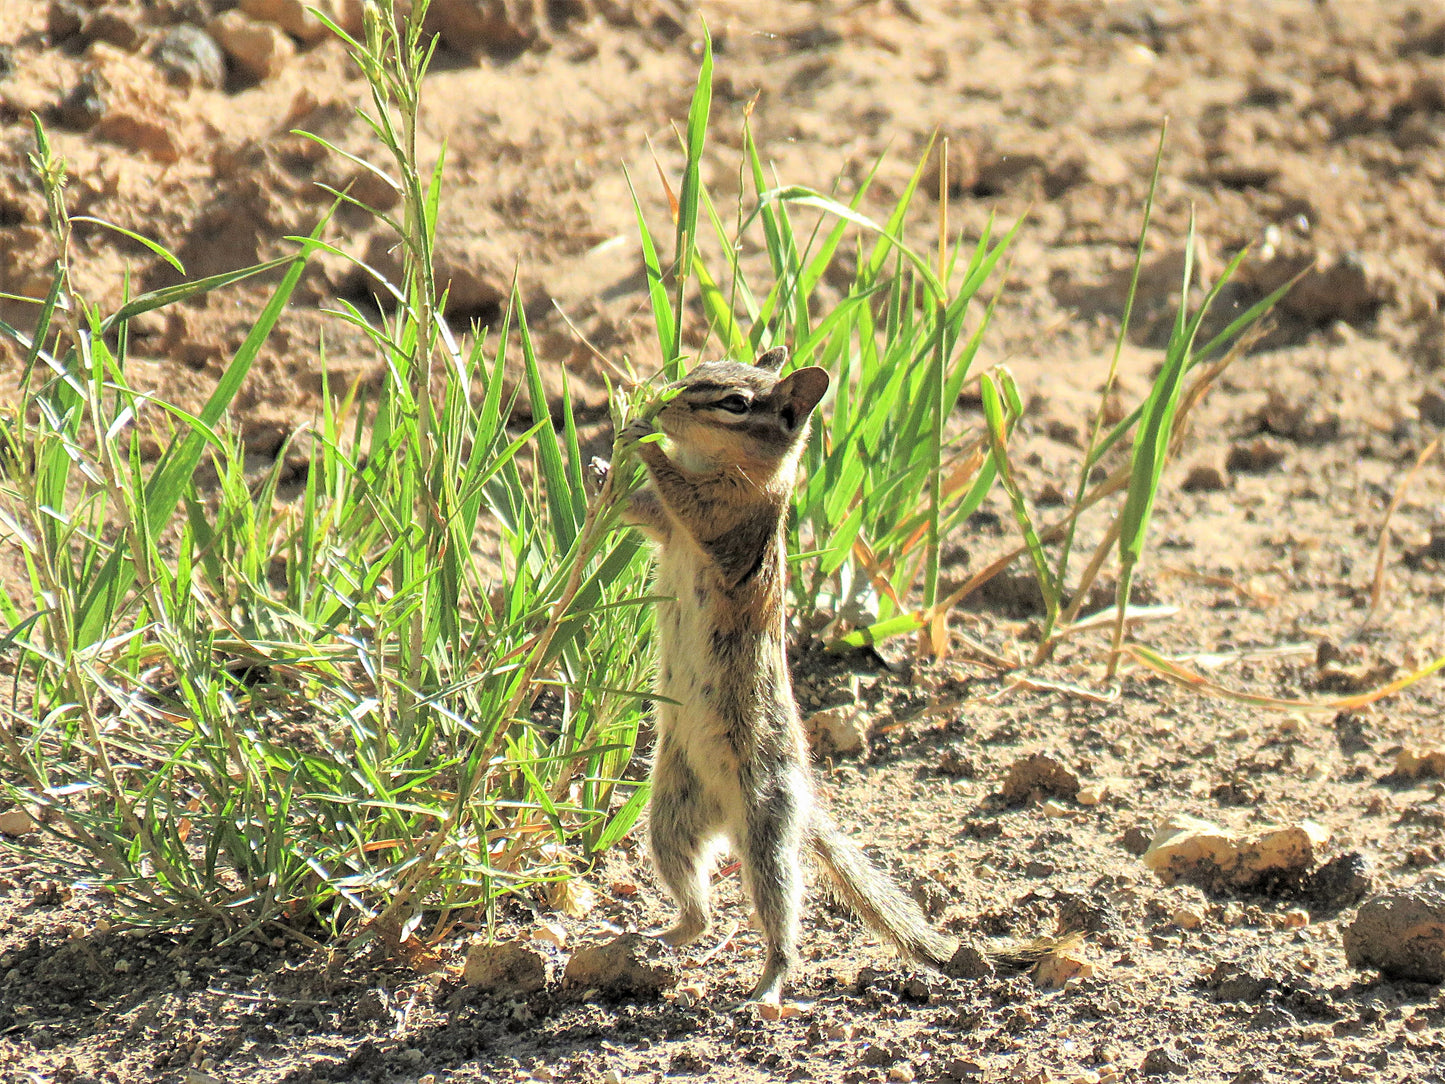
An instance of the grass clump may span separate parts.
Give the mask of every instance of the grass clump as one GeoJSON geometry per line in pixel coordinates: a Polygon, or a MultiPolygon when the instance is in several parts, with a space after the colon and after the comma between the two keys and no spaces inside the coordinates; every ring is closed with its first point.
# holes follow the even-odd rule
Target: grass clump
{"type": "Polygon", "coordinates": [[[31,331],[3,328],[27,357],[7,444],[28,458],[4,477],[3,528],[30,570],[30,606],[5,602],[5,650],[16,661],[0,728],[7,794],[32,809],[83,878],[104,881],[137,921],[204,920],[233,935],[265,928],[376,933],[393,942],[461,907],[490,906],[502,893],[571,875],[574,856],[609,845],[632,825],[643,799],[616,800],[639,723],[647,674],[646,562],[636,539],[610,530],[621,491],[588,505],[576,430],[564,397],[562,430],[552,427],[536,354],[519,308],[495,338],[462,351],[439,316],[446,298],[431,274],[443,161],[423,172],[415,148],[416,109],[430,50],[419,32],[424,9],[400,21],[390,9],[370,9],[364,38],[346,40],[374,93],[366,114],[387,165],[365,164],[399,191],[401,214],[390,220],[405,255],[401,282],[377,282],[388,314],[373,324],[352,307],[338,314],[368,334],[386,368],[378,390],[325,388],[298,500],[276,502],[283,457],[261,478],[249,477],[227,410],[322,236],[325,221],[284,260],[137,297],[105,315],[72,293],[63,171],[37,122],[35,164],[45,184],[57,253],[54,282],[31,331]],[[269,270],[283,276],[201,413],[190,415],[131,384],[126,368],[129,321],[135,316],[269,270]],[[484,523],[499,540],[487,562],[475,550],[484,523]],[[520,435],[507,430],[507,419],[529,408],[534,422],[520,435]],[[504,373],[518,353],[525,378],[515,389],[504,373]],[[153,464],[140,453],[146,438],[167,449],[153,464]]]}

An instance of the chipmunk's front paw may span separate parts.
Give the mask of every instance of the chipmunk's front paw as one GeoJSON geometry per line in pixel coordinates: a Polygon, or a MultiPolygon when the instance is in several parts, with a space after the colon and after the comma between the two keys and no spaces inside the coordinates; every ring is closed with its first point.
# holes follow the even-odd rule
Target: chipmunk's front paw
{"type": "Polygon", "coordinates": [[[589,471],[596,490],[600,491],[607,481],[611,468],[609,461],[600,457],[594,456],[589,463],[589,471]]]}
{"type": "Polygon", "coordinates": [[[621,434],[621,440],[625,443],[636,443],[657,431],[651,422],[643,419],[634,419],[625,426],[621,434]]]}

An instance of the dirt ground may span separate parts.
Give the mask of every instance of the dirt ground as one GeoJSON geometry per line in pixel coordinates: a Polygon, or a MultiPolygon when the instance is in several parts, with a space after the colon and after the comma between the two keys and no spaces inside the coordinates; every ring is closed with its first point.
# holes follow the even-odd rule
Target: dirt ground
{"type": "MultiPolygon", "coordinates": [[[[735,198],[743,105],[780,180],[844,192],[886,153],[866,212],[884,213],[935,131],[951,141],[949,222],[967,235],[1028,212],[980,363],[1010,365],[1029,402],[1017,439],[1024,487],[1044,515],[1070,479],[1116,331],[1160,123],[1168,116],[1168,143],[1134,339],[1124,354],[1123,400],[1145,393],[1192,209],[1207,277],[1244,243],[1255,247],[1223,303],[1235,309],[1312,263],[1260,347],[1236,363],[1198,413],[1181,459],[1166,472],[1142,592],[1174,610],[1137,633],[1166,654],[1217,656],[1211,675],[1228,686],[1277,696],[1327,698],[1445,654],[1445,455],[1420,468],[1385,530],[1386,508],[1445,419],[1445,19],[1425,0],[1105,3],[1082,0],[743,2],[661,0],[443,3],[443,48],[427,84],[426,147],[449,146],[442,252],[457,330],[495,319],[515,270],[549,367],[568,366],[593,429],[605,418],[599,373],[561,314],[609,356],[656,364],[624,165],[659,231],[667,214],[650,147],[669,171],[697,67],[699,11],[717,44],[717,91],[707,176],[722,207],[735,198]],[[1387,543],[1383,602],[1366,624],[1381,530],[1387,543]]],[[[762,956],[733,876],[721,883],[722,919],[739,930],[707,960],[679,959],[683,985],[658,999],[490,992],[460,983],[464,933],[447,940],[432,974],[286,943],[217,946],[186,933],[133,935],[117,928],[102,894],[0,848],[0,1079],[6,1082],[925,1081],[1445,1082],[1445,992],[1348,967],[1340,941],[1354,904],[1283,884],[1247,889],[1163,884],[1138,855],[1165,818],[1184,812],[1243,832],[1310,819],[1331,833],[1320,859],[1357,852],[1376,891],[1445,874],[1445,784],[1395,775],[1400,750],[1441,749],[1445,686],[1436,678],[1367,710],[1299,717],[1188,693],[1135,672],[1108,696],[1100,633],[1082,635],[1023,683],[960,649],[946,665],[910,666],[901,650],[832,659],[800,648],[796,664],[804,710],[856,697],[866,709],[867,750],[819,765],[833,811],[957,933],[1012,937],[1083,925],[1094,973],[1050,991],[1024,977],[946,978],[905,968],[850,919],[821,901],[809,908],[795,1014],[771,1023],[729,1008],[753,981],[762,956]],[[1000,791],[1009,766],[1038,751],[1057,758],[1084,789],[1007,801],[1000,791]]],[[[276,255],[282,235],[308,232],[351,167],[288,131],[305,127],[354,152],[373,153],[353,110],[364,94],[341,49],[297,23],[223,69],[176,26],[210,26],[225,0],[97,4],[0,0],[0,292],[44,290],[44,214],[26,164],[29,110],[40,112],[71,167],[70,206],[164,241],[199,276],[276,255]]],[[[249,451],[263,464],[317,412],[321,329],[333,372],[368,378],[375,359],[322,308],[369,292],[343,261],[324,259],[309,274],[238,401],[249,451]]],[[[267,289],[247,284],[139,326],[134,374],[190,406],[203,401],[267,289]]],[[[502,935],[557,921],[571,947],[665,922],[668,908],[634,839],[590,875],[597,904],[579,919],[509,908],[502,935]]],[[[1038,616],[1022,567],[970,600],[955,628],[1003,655],[1026,657],[1038,616]]],[[[116,303],[125,269],[145,289],[174,280],[142,248],[78,229],[79,285],[95,300],[116,303]]],[[[949,568],[956,580],[1015,542],[1006,504],[976,515],[949,568]]],[[[389,241],[362,216],[342,213],[332,237],[383,266],[389,241]]],[[[909,235],[926,244],[937,195],[926,196],[909,235]]],[[[16,355],[0,351],[0,381],[14,380],[16,355]]]]}

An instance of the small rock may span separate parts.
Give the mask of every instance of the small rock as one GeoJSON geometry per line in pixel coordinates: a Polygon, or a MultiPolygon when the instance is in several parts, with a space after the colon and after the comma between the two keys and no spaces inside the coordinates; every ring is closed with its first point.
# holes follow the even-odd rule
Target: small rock
{"type": "Polygon", "coordinates": [[[81,76],[61,101],[58,108],[57,119],[61,126],[76,131],[86,131],[93,127],[105,114],[107,107],[102,78],[94,72],[89,72],[81,76]]]}
{"type": "Polygon", "coordinates": [[[1264,438],[1258,438],[1251,441],[1233,444],[1228,453],[1226,461],[1226,470],[1234,472],[1261,473],[1277,466],[1285,459],[1287,452],[1278,443],[1264,438]]]}
{"type": "Polygon", "coordinates": [[[856,756],[867,751],[867,723],[865,715],[855,703],[819,710],[803,721],[804,731],[814,755],[821,758],[832,756],[856,756]]]}
{"type": "Polygon", "coordinates": [[[81,32],[83,37],[90,41],[103,41],[127,52],[136,50],[142,39],[141,32],[134,19],[122,11],[107,7],[95,12],[86,21],[81,32]]]}
{"type": "Polygon", "coordinates": [[[19,837],[35,831],[38,826],[36,821],[26,809],[16,807],[0,812],[0,834],[13,838],[19,837]]]}
{"type": "Polygon", "coordinates": [[[1389,978],[1430,983],[1445,983],[1445,891],[1433,888],[1416,887],[1383,893],[1366,901],[1343,932],[1343,941],[1348,963],[1356,968],[1377,970],[1389,978]]]}
{"type": "Polygon", "coordinates": [[[274,24],[257,22],[239,10],[232,9],[223,13],[209,24],[208,31],[238,69],[249,78],[262,80],[275,74],[296,53],[296,45],[274,24]]]}
{"type": "Polygon", "coordinates": [[[1051,953],[1039,962],[1032,971],[1032,981],[1037,988],[1048,990],[1062,990],[1069,982],[1092,977],[1095,972],[1095,965],[1083,955],[1081,947],[1067,947],[1051,953]]]}
{"type": "Polygon", "coordinates": [[[567,939],[566,929],[557,922],[541,921],[534,925],[530,930],[528,935],[531,940],[548,942],[559,948],[565,947],[567,939]]]}
{"type": "Polygon", "coordinates": [[[70,0],[52,0],[47,9],[47,33],[51,44],[59,44],[79,34],[84,21],[84,12],[78,5],[70,0]]]}
{"type": "Polygon", "coordinates": [[[1108,785],[1104,784],[1097,784],[1081,787],[1074,799],[1082,806],[1091,807],[1099,805],[1109,793],[1108,785]]]}
{"type": "Polygon", "coordinates": [[[240,9],[257,21],[275,24],[288,33],[307,44],[318,42],[331,32],[309,9],[309,5],[303,0],[241,0],[240,9]]]}
{"type": "Polygon", "coordinates": [[[536,41],[540,33],[540,27],[527,21],[519,21],[513,14],[512,5],[476,0],[433,0],[427,11],[426,31],[437,33],[446,47],[461,53],[520,51],[536,41]]]}
{"type": "Polygon", "coordinates": [[[945,974],[952,978],[969,979],[981,979],[994,977],[996,972],[987,954],[975,944],[965,940],[960,942],[948,963],[942,969],[945,974]]]}
{"type": "Polygon", "coordinates": [[[1205,464],[1197,464],[1190,468],[1189,472],[1181,484],[1183,490],[1189,492],[1213,492],[1225,490],[1228,486],[1228,476],[1216,466],[1205,464]]]}
{"type": "Polygon", "coordinates": [[[1373,890],[1373,880],[1367,861],[1359,852],[1346,852],[1332,858],[1309,876],[1305,886],[1305,894],[1316,909],[1333,912],[1355,905],[1373,890]]]}
{"type": "Polygon", "coordinates": [[[1434,389],[1426,389],[1418,399],[1416,404],[1421,418],[1433,425],[1445,427],[1445,393],[1434,389]]]}
{"type": "Polygon", "coordinates": [[[1010,765],[1001,788],[1004,798],[1012,804],[1019,804],[1046,796],[1072,799],[1079,793],[1080,783],[1078,776],[1059,759],[1048,754],[1036,753],[1016,761],[1010,765]]]}
{"type": "Polygon", "coordinates": [[[915,1079],[915,1074],[911,1064],[905,1062],[889,1068],[887,1079],[896,1084],[911,1084],[915,1079]]]}
{"type": "Polygon", "coordinates": [[[1187,1064],[1175,1053],[1162,1046],[1150,1050],[1143,1059],[1140,1066],[1141,1073],[1146,1076],[1179,1074],[1187,1071],[1187,1064]]]}
{"type": "Polygon", "coordinates": [[[621,935],[605,944],[580,948],[570,959],[564,972],[564,983],[574,989],[587,990],[596,989],[605,996],[619,998],[656,997],[663,990],[673,987],[679,981],[676,969],[669,957],[669,950],[658,940],[630,933],[621,935]]]}
{"type": "Polygon", "coordinates": [[[1219,870],[1232,868],[1237,852],[1237,841],[1232,833],[1210,822],[1184,814],[1178,814],[1168,819],[1156,832],[1141,860],[1166,884],[1173,883],[1182,874],[1209,865],[1219,870]]]}
{"type": "Polygon", "coordinates": [[[214,38],[199,27],[185,23],[168,28],[151,53],[151,58],[173,84],[186,87],[198,86],[208,89],[219,89],[224,85],[226,77],[225,56],[214,38]]]}
{"type": "Polygon", "coordinates": [[[480,987],[497,996],[506,997],[523,997],[537,992],[546,987],[550,960],[546,954],[527,943],[514,941],[491,944],[477,944],[469,947],[463,967],[462,978],[465,985],[480,987]]]}
{"type": "Polygon", "coordinates": [[[1141,859],[1167,885],[1183,878],[1212,888],[1221,884],[1244,889],[1273,885],[1284,879],[1301,881],[1315,865],[1321,848],[1328,842],[1328,833],[1322,826],[1307,820],[1286,828],[1271,829],[1246,839],[1210,822],[1179,813],[1167,821],[1156,834],[1141,859]]]}
{"type": "Polygon", "coordinates": [[[1394,774],[1396,778],[1405,779],[1436,778],[1445,777],[1445,749],[1427,750],[1423,749],[1416,751],[1404,747],[1397,755],[1394,774]]]}
{"type": "Polygon", "coordinates": [[[1196,911],[1187,907],[1175,908],[1171,915],[1171,920],[1174,924],[1182,929],[1191,930],[1197,929],[1204,924],[1204,917],[1196,911]]]}

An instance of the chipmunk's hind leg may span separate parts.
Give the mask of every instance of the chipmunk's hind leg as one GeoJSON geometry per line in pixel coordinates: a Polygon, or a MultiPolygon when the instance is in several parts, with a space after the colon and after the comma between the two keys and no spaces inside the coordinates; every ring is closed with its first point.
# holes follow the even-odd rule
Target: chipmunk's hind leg
{"type": "Polygon", "coordinates": [[[767,951],[763,972],[749,1000],[778,1004],[788,974],[797,961],[798,930],[804,890],[800,853],[812,807],[811,791],[801,766],[785,761],[770,772],[757,772],[762,778],[743,779],[744,822],[738,832],[742,847],[747,887],[766,939],[767,951]]]}
{"type": "Polygon", "coordinates": [[[706,791],[679,747],[665,736],[660,742],[653,769],[650,805],[650,843],[656,870],[679,907],[679,916],[674,925],[659,936],[676,948],[691,943],[703,935],[710,927],[710,879],[713,847],[722,827],[722,809],[706,791]]]}

